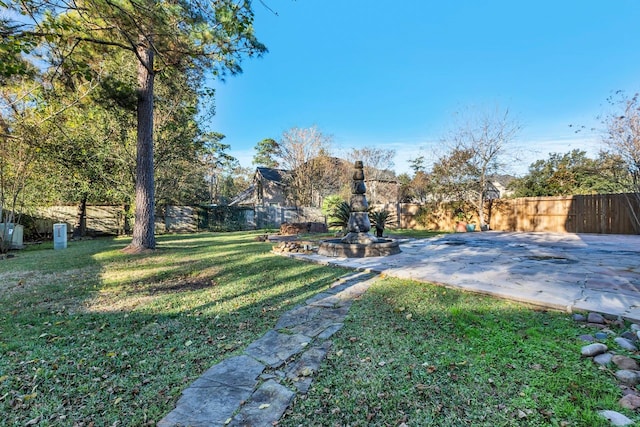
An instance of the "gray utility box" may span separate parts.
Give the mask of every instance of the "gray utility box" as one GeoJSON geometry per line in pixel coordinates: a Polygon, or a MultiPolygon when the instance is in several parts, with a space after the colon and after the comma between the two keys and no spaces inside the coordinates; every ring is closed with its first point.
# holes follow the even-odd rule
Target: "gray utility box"
{"type": "Polygon", "coordinates": [[[53,225],[54,249],[67,249],[67,223],[57,223],[53,225]]]}
{"type": "Polygon", "coordinates": [[[24,228],[22,225],[11,223],[0,223],[0,237],[2,240],[6,240],[10,242],[10,249],[21,249],[24,247],[23,242],[23,236],[24,228]]]}

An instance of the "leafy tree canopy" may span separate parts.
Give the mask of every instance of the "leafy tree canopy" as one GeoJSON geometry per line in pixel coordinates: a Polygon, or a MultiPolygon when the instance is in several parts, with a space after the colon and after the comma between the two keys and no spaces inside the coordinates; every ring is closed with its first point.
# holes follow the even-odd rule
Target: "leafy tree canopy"
{"type": "Polygon", "coordinates": [[[255,37],[253,26],[253,13],[250,1],[214,0],[205,2],[176,0],[69,0],[1,0],[1,5],[11,12],[0,20],[0,35],[4,44],[0,77],[26,73],[26,68],[21,65],[29,56],[38,61],[39,67],[50,65],[54,75],[72,89],[80,81],[102,78],[104,59],[117,52],[128,52],[136,66],[135,85],[115,74],[105,77],[105,86],[121,106],[132,105],[131,89],[135,89],[135,110],[137,114],[137,132],[135,186],[136,219],[130,250],[135,251],[155,248],[154,228],[155,195],[154,144],[154,80],[158,76],[171,79],[172,72],[197,73],[206,68],[216,75],[235,74],[241,71],[240,62],[243,56],[259,55],[267,50],[255,37]]]}
{"type": "Polygon", "coordinates": [[[588,158],[586,151],[575,149],[564,154],[556,153],[550,153],[548,158],[539,160],[530,165],[527,175],[512,182],[509,187],[514,190],[514,197],[555,196],[563,196],[583,194],[601,194],[623,192],[625,178],[620,174],[624,171],[621,158],[611,154],[601,153],[596,159],[588,158]]]}
{"type": "Polygon", "coordinates": [[[261,166],[271,168],[278,168],[280,165],[277,158],[281,155],[280,144],[272,138],[265,138],[257,143],[255,147],[255,154],[253,158],[252,163],[257,166],[261,166]]]}

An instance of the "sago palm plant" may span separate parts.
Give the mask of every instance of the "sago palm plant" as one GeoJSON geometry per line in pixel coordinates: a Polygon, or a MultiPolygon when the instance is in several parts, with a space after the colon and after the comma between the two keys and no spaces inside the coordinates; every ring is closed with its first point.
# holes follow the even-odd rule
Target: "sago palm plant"
{"type": "Polygon", "coordinates": [[[390,212],[386,210],[376,211],[369,211],[369,218],[373,226],[376,230],[376,237],[382,237],[384,230],[387,225],[393,225],[395,222],[395,216],[390,212]]]}

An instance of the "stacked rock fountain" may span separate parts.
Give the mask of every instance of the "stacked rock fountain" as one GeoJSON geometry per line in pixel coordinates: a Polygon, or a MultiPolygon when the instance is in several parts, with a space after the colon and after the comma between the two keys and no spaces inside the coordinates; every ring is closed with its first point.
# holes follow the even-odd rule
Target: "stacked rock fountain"
{"type": "Polygon", "coordinates": [[[366,188],[364,178],[363,161],[355,161],[352,187],[352,194],[350,200],[350,215],[347,227],[348,234],[341,239],[332,239],[321,242],[318,251],[319,255],[335,257],[364,257],[392,255],[400,252],[399,243],[391,239],[378,238],[370,234],[371,226],[368,214],[368,202],[366,198],[366,188]]]}
{"type": "Polygon", "coordinates": [[[345,237],[341,239],[341,243],[356,244],[368,244],[377,242],[377,238],[369,234],[371,225],[368,214],[368,202],[365,195],[366,189],[364,178],[363,161],[356,161],[352,187],[352,193],[350,201],[350,215],[347,228],[348,233],[345,237]]]}

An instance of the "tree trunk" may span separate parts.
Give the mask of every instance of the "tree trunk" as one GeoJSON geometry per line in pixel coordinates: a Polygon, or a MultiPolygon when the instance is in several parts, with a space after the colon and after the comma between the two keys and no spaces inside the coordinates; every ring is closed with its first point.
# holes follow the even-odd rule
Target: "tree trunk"
{"type": "Polygon", "coordinates": [[[124,218],[123,223],[123,227],[122,232],[126,235],[130,235],[132,231],[132,226],[131,221],[130,210],[131,206],[128,203],[123,206],[123,214],[124,218]]]}
{"type": "Polygon", "coordinates": [[[154,53],[146,38],[141,37],[138,50],[140,60],[138,67],[137,138],[136,176],[135,189],[135,219],[133,229],[133,237],[128,249],[132,251],[138,251],[146,249],[155,249],[156,242],[154,234],[155,222],[154,181],[153,138],[153,115],[154,73],[153,69],[154,59],[154,53]]]}
{"type": "Polygon", "coordinates": [[[480,182],[480,191],[478,209],[478,214],[480,226],[480,231],[484,230],[485,223],[484,206],[485,197],[486,179],[485,171],[483,170],[480,182]]]}
{"type": "Polygon", "coordinates": [[[73,234],[73,238],[78,238],[86,236],[86,222],[87,200],[88,196],[86,192],[82,196],[78,209],[76,223],[74,227],[73,234]]]}
{"type": "Polygon", "coordinates": [[[485,224],[484,205],[484,192],[482,192],[480,197],[479,198],[478,211],[478,215],[480,226],[480,230],[482,231],[485,224]]]}

